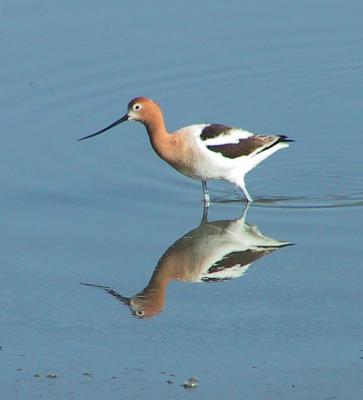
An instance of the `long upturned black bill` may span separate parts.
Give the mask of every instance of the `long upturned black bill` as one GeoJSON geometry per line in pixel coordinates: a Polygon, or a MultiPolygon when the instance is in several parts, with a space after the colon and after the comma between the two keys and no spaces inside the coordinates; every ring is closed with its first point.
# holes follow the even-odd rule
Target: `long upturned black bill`
{"type": "Polygon", "coordinates": [[[128,120],[129,118],[129,117],[126,113],[124,116],[111,124],[105,128],[97,132],[87,136],[78,139],[78,141],[81,141],[98,135],[110,129],[119,124],[128,120]]]}

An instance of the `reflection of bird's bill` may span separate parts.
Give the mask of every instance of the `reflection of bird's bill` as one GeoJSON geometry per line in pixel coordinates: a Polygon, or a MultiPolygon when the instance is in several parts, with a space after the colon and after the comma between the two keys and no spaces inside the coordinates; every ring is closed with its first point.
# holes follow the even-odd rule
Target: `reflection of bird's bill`
{"type": "Polygon", "coordinates": [[[126,305],[130,305],[130,298],[124,296],[115,291],[111,288],[110,287],[96,284],[86,283],[81,283],[81,285],[98,288],[105,290],[106,292],[110,294],[122,303],[126,305]]]}

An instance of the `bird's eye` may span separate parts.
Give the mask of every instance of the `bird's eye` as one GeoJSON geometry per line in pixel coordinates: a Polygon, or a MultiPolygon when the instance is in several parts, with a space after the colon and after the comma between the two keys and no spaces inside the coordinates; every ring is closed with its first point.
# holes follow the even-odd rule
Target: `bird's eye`
{"type": "Polygon", "coordinates": [[[140,111],[142,107],[141,104],[137,103],[133,106],[134,111],[140,111]]]}
{"type": "Polygon", "coordinates": [[[145,312],[142,310],[137,310],[135,313],[136,316],[140,317],[144,316],[145,312]]]}

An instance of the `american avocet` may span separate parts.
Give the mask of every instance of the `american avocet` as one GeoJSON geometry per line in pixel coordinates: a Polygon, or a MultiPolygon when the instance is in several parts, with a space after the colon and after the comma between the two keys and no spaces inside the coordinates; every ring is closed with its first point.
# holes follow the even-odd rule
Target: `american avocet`
{"type": "Polygon", "coordinates": [[[188,126],[180,129],[170,134],[166,129],[161,108],[155,101],[145,97],[137,97],[129,102],[127,113],[122,117],[105,128],[97,132],[79,139],[80,141],[100,134],[123,122],[130,120],[141,122],[146,128],[153,149],[160,157],[177,170],[188,177],[201,180],[202,184],[205,205],[208,206],[210,200],[207,185],[207,179],[224,179],[239,187],[244,193],[248,202],[252,202],[252,198],[247,191],[244,178],[247,173],[265,159],[278,150],[289,146],[288,142],[292,142],[285,135],[264,135],[254,134],[245,130],[224,125],[207,123],[188,126]]]}

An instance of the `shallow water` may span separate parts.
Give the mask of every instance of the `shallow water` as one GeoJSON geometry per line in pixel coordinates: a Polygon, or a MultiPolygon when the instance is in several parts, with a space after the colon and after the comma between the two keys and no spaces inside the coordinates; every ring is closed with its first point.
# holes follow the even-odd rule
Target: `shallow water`
{"type": "Polygon", "coordinates": [[[1,5],[0,41],[2,50],[0,106],[2,111],[1,166],[1,274],[0,397],[13,399],[66,398],[168,398],[293,399],[360,399],[363,388],[362,233],[363,180],[361,126],[363,75],[362,4],[358,1],[250,2],[231,1],[226,5],[203,2],[152,5],[147,2],[75,2],[5,1],[1,5]],[[207,221],[202,222],[201,184],[176,173],[154,155],[141,125],[128,123],[96,139],[80,143],[76,139],[98,130],[122,115],[129,100],[138,94],[153,97],[162,105],[169,129],[204,121],[225,123],[257,132],[287,134],[296,140],[289,149],[278,152],[248,175],[246,183],[255,201],[241,220],[243,209],[240,193],[224,182],[210,182],[212,202],[207,221]],[[271,251],[255,242],[258,230],[265,237],[294,244],[271,251]],[[200,380],[197,389],[183,389],[182,383],[194,375],[200,380]],[[242,266],[233,270],[222,268],[236,262],[242,266]],[[86,287],[80,282],[107,287],[86,287]]]}

